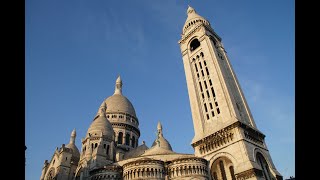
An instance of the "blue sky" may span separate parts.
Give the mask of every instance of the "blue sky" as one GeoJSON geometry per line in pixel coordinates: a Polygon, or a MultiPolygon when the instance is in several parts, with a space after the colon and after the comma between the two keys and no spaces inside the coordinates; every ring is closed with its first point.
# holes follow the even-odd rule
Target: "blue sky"
{"type": "Polygon", "coordinates": [[[190,143],[194,134],[186,82],[180,50],[178,42],[187,16],[186,11],[189,3],[201,16],[210,21],[212,27],[221,38],[245,95],[258,128],[266,135],[265,139],[276,168],[284,177],[295,176],[295,70],[295,1],[291,0],[278,1],[274,0],[262,1],[246,0],[242,1],[192,0],[157,0],[121,0],[115,1],[97,0],[93,1],[77,0],[27,0],[25,8],[25,91],[26,153],[26,180],[40,179],[44,159],[50,160],[56,147],[69,142],[71,132],[75,127],[77,131],[76,145],[81,148],[81,138],[83,138],[102,101],[113,94],[116,77],[120,74],[123,81],[123,93],[132,103],[139,119],[141,134],[139,144],[143,141],[150,147],[155,138],[157,122],[162,121],[164,135],[171,144],[174,151],[182,153],[194,153],[190,143]]]}

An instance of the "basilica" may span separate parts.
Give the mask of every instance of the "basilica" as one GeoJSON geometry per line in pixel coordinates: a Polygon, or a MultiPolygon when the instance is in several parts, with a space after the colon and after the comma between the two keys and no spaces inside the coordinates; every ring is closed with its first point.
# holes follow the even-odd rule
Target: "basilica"
{"type": "Polygon", "coordinates": [[[76,129],[71,132],[70,141],[67,145],[63,144],[60,148],[56,148],[50,160],[45,160],[40,180],[116,180],[169,180],[173,179],[182,180],[189,180],[193,179],[204,180],[283,180],[281,174],[276,170],[265,142],[265,135],[257,127],[223,45],[220,38],[211,27],[210,22],[196,12],[190,5],[187,10],[187,18],[184,25],[179,43],[181,51],[187,85],[192,118],[194,127],[194,136],[190,143],[194,149],[194,154],[188,154],[175,152],[163,133],[161,122],[157,123],[157,135],[151,147],[146,146],[145,142],[139,143],[140,132],[139,127],[139,119],[136,114],[134,107],[128,98],[122,93],[123,83],[120,76],[116,79],[114,94],[106,98],[98,108],[97,112],[90,125],[85,136],[81,140],[82,144],[79,148],[75,145],[76,129]]]}

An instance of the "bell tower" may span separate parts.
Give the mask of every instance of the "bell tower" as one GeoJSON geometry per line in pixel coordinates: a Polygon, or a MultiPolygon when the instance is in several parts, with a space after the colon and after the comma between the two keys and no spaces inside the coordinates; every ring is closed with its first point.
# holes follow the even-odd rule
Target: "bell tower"
{"type": "Polygon", "coordinates": [[[195,134],[191,143],[195,151],[195,155],[209,160],[209,171],[211,175],[211,179],[252,179],[282,179],[280,173],[276,170],[264,140],[265,135],[258,130],[255,123],[241,88],[220,38],[211,27],[210,22],[198,14],[190,5],[187,10],[187,19],[184,25],[182,34],[179,42],[181,50],[184,67],[195,134]]]}

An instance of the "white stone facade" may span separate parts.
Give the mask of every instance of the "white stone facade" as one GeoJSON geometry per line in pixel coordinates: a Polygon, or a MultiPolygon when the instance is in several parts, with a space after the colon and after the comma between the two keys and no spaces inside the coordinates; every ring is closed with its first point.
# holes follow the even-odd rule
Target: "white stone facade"
{"type": "Polygon", "coordinates": [[[76,131],[72,132],[69,144],[65,145],[55,151],[50,161],[45,161],[40,180],[100,180],[104,179],[127,180],[174,180],[189,180],[193,179],[202,180],[277,180],[282,180],[280,173],[276,170],[264,141],[265,135],[257,129],[249,108],[220,38],[212,29],[209,21],[197,14],[193,8],[189,7],[187,11],[188,16],[184,26],[182,36],[179,42],[181,50],[187,85],[195,134],[192,143],[195,154],[184,154],[174,152],[169,142],[165,139],[160,121],[157,126],[157,137],[150,148],[146,146],[144,142],[138,147],[140,137],[139,120],[132,104],[122,93],[122,82],[120,75],[116,81],[114,94],[103,101],[86,134],[82,141],[81,153],[75,145],[76,131]]]}

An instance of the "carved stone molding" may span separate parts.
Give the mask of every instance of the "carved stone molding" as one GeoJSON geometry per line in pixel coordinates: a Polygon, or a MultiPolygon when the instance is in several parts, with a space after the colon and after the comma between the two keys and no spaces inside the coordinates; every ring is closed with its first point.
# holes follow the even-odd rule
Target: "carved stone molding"
{"type": "Polygon", "coordinates": [[[242,172],[241,172],[237,174],[235,174],[237,180],[244,180],[254,177],[261,177],[263,176],[262,172],[263,171],[255,168],[253,168],[246,171],[242,172]]]}

